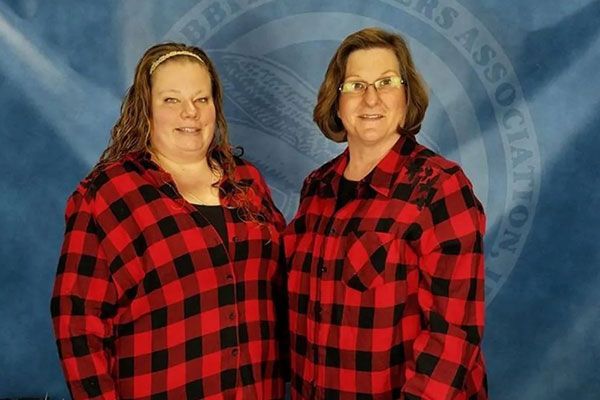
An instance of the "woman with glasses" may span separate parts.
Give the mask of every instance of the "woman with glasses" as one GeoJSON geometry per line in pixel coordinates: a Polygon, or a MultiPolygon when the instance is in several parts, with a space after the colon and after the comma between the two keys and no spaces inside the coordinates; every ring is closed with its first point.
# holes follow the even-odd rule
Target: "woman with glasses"
{"type": "Polygon", "coordinates": [[[484,258],[482,248],[485,220],[483,209],[473,192],[471,184],[459,166],[417,143],[414,137],[419,131],[428,103],[426,88],[415,67],[405,41],[397,34],[371,28],[352,33],[343,41],[332,58],[319,91],[313,118],[326,137],[337,142],[347,141],[348,147],[342,154],[311,173],[304,182],[297,214],[284,233],[284,244],[288,266],[288,281],[293,399],[487,399],[486,375],[481,348],[484,319],[484,258]]]}

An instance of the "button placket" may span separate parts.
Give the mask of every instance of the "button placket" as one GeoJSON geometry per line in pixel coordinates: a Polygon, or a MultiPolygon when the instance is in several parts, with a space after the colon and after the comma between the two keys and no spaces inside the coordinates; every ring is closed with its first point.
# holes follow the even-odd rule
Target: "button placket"
{"type": "MultiPolygon", "coordinates": [[[[313,332],[313,337],[314,343],[312,346],[312,351],[313,361],[315,365],[311,382],[311,390],[310,399],[316,399],[318,395],[317,386],[316,382],[319,377],[319,348],[318,344],[323,333],[323,329],[321,328],[323,309],[321,302],[321,287],[323,274],[327,272],[328,268],[324,264],[324,260],[316,266],[317,283],[318,288],[314,300],[314,305],[312,309],[313,317],[315,322],[313,332]]],[[[327,249],[331,244],[335,244],[335,241],[339,240],[339,235],[342,231],[341,226],[342,223],[335,220],[335,213],[329,217],[331,218],[322,229],[325,237],[322,242],[320,253],[324,255],[328,253],[327,249]]]]}
{"type": "Polygon", "coordinates": [[[315,321],[320,322],[321,322],[324,309],[322,305],[318,302],[314,304],[314,309],[313,309],[315,321]]]}

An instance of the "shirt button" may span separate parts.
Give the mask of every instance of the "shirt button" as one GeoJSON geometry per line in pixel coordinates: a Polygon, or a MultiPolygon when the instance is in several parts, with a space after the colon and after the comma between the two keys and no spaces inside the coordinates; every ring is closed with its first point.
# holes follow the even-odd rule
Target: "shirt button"
{"type": "Polygon", "coordinates": [[[320,272],[323,273],[327,272],[327,268],[323,266],[322,265],[319,269],[320,272]]]}
{"type": "Polygon", "coordinates": [[[239,242],[240,240],[238,236],[235,236],[232,238],[234,242],[239,242]]]}
{"type": "Polygon", "coordinates": [[[236,348],[235,348],[231,350],[231,355],[235,357],[237,357],[239,353],[239,350],[236,348]]]}
{"type": "Polygon", "coordinates": [[[226,277],[227,280],[229,281],[233,280],[233,275],[231,274],[227,274],[226,277]]]}
{"type": "Polygon", "coordinates": [[[229,317],[230,320],[234,320],[235,318],[235,313],[233,312],[231,312],[228,317],[229,317]]]}
{"type": "Polygon", "coordinates": [[[335,235],[337,233],[337,229],[336,231],[335,227],[333,227],[330,229],[330,233],[333,235],[335,235]]]}
{"type": "Polygon", "coordinates": [[[318,321],[320,321],[321,313],[322,313],[322,309],[321,305],[317,304],[315,304],[314,309],[315,319],[318,321]]]}

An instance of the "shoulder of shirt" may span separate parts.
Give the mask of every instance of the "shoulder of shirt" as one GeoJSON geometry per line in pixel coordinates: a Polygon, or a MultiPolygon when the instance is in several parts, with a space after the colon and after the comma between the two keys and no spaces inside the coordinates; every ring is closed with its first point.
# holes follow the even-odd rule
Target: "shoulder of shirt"
{"type": "Polygon", "coordinates": [[[245,159],[238,156],[233,157],[235,164],[235,174],[236,178],[241,180],[248,179],[256,180],[262,178],[262,175],[259,169],[251,162],[245,159]]]}
{"type": "Polygon", "coordinates": [[[418,143],[417,143],[414,149],[408,157],[407,166],[411,164],[420,165],[424,168],[430,168],[433,174],[439,176],[442,180],[456,174],[464,175],[462,169],[457,162],[448,159],[428,148],[418,143]]]}
{"type": "Polygon", "coordinates": [[[92,170],[77,186],[74,193],[78,193],[87,198],[94,198],[99,193],[101,193],[106,184],[117,177],[130,174],[137,175],[142,175],[144,168],[140,162],[128,156],[125,156],[119,160],[92,170]]]}
{"type": "Polygon", "coordinates": [[[325,176],[333,169],[334,169],[336,164],[339,160],[344,154],[343,152],[331,160],[330,160],[311,172],[306,178],[305,181],[307,183],[314,180],[320,180],[325,176]]]}
{"type": "Polygon", "coordinates": [[[405,180],[408,182],[397,182],[400,183],[408,183],[413,187],[420,183],[419,189],[414,191],[419,195],[419,190],[431,190],[431,195],[426,195],[426,201],[422,204],[427,204],[436,199],[436,195],[442,187],[448,184],[454,187],[459,186],[464,196],[471,196],[474,203],[481,212],[484,212],[483,207],[477,198],[474,192],[472,183],[458,163],[448,159],[436,153],[427,147],[417,144],[413,152],[409,155],[409,159],[406,165],[407,174],[401,174],[400,180],[405,180]],[[413,175],[413,179],[410,179],[411,163],[417,167],[412,167],[413,175]]]}

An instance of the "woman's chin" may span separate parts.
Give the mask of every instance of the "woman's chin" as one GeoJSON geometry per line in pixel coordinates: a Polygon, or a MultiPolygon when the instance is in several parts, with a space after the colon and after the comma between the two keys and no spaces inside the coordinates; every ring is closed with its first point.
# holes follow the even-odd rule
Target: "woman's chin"
{"type": "Polygon", "coordinates": [[[372,146],[373,145],[382,144],[389,141],[391,142],[395,142],[394,138],[398,138],[398,134],[396,132],[390,133],[386,133],[381,131],[381,129],[365,129],[358,132],[354,135],[354,141],[349,135],[349,142],[352,143],[354,142],[372,146]]]}

